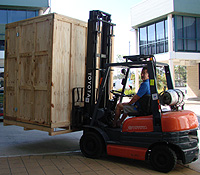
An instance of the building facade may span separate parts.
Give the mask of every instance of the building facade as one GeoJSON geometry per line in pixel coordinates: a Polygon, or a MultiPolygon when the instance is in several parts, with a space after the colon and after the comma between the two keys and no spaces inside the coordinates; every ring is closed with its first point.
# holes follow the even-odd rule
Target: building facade
{"type": "Polygon", "coordinates": [[[5,25],[8,23],[16,22],[17,21],[34,17],[41,15],[49,8],[49,0],[4,0],[0,0],[0,68],[1,70],[0,71],[3,71],[4,65],[4,57],[5,37],[5,25]]]}
{"type": "MultiPolygon", "coordinates": [[[[135,39],[134,43],[135,47],[134,50],[136,54],[154,54],[157,61],[169,63],[170,67],[174,83],[175,83],[174,66],[185,66],[187,71],[187,95],[191,97],[200,97],[200,9],[200,0],[192,0],[192,2],[189,0],[145,0],[131,8],[131,25],[134,31],[135,39]]],[[[183,81],[178,83],[183,84],[183,81]]]]}

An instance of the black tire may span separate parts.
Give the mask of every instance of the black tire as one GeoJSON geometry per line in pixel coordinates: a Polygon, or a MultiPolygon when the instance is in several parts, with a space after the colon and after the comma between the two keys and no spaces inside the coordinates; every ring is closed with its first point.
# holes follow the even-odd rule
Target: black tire
{"type": "Polygon", "coordinates": [[[100,137],[101,136],[93,132],[85,132],[82,136],[80,140],[80,147],[81,151],[83,154],[85,156],[89,158],[98,158],[102,156],[105,150],[105,145],[103,139],[100,137]]]}
{"type": "Polygon", "coordinates": [[[172,170],[173,170],[176,165],[177,161],[177,157],[175,153],[172,149],[165,145],[158,145],[160,146],[155,146],[151,151],[150,156],[150,160],[151,164],[155,170],[166,173],[172,170]]]}

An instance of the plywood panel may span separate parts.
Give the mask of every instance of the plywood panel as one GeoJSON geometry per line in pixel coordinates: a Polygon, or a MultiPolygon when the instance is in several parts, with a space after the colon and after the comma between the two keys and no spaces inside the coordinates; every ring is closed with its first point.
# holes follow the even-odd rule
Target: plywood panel
{"type": "Polygon", "coordinates": [[[20,57],[18,66],[19,68],[19,74],[20,82],[19,86],[22,87],[27,87],[27,88],[32,86],[32,75],[33,77],[32,70],[32,65],[33,67],[32,62],[33,64],[32,57],[30,56],[26,56],[28,57],[20,57]]]}
{"type": "Polygon", "coordinates": [[[68,111],[67,106],[69,102],[69,73],[71,69],[70,65],[71,53],[71,34],[72,30],[71,28],[71,24],[67,22],[63,23],[62,21],[55,19],[54,28],[54,34],[53,38],[54,42],[53,50],[52,71],[52,80],[53,84],[52,89],[52,112],[51,116],[52,120],[52,124],[55,124],[61,122],[67,122],[70,120],[70,116],[68,111]]]}
{"type": "Polygon", "coordinates": [[[34,46],[34,27],[32,22],[31,24],[23,25],[21,26],[20,39],[20,53],[32,53],[32,50],[34,46]]]}
{"type": "Polygon", "coordinates": [[[13,58],[7,58],[7,65],[9,65],[9,68],[5,69],[7,70],[5,73],[6,78],[5,83],[6,81],[6,87],[13,87],[14,89],[16,82],[16,59],[15,57],[13,58]]]}
{"type": "Polygon", "coordinates": [[[34,83],[34,87],[42,88],[46,88],[47,91],[48,80],[49,82],[48,75],[49,66],[48,63],[48,55],[43,55],[41,56],[36,56],[34,60],[34,68],[35,72],[34,83]]]}
{"type": "Polygon", "coordinates": [[[84,85],[85,78],[86,56],[86,51],[85,49],[87,45],[87,30],[85,27],[81,27],[76,25],[73,25],[72,45],[73,49],[72,47],[71,65],[70,80],[71,78],[70,86],[71,84],[71,89],[75,87],[75,86],[79,87],[83,87],[84,85]],[[84,36],[86,37],[83,37],[84,36]]]}
{"type": "Polygon", "coordinates": [[[32,109],[33,103],[33,94],[31,90],[24,89],[20,89],[19,94],[19,100],[18,98],[19,106],[19,115],[17,116],[17,120],[22,120],[31,121],[33,117],[33,113],[32,109]]]}
{"type": "Polygon", "coordinates": [[[19,33],[17,33],[17,28],[12,28],[10,29],[6,29],[8,30],[7,33],[7,50],[6,50],[8,55],[16,56],[16,50],[17,44],[16,46],[17,42],[17,36],[19,36],[19,33]]]}
{"type": "Polygon", "coordinates": [[[14,90],[8,90],[10,89],[6,90],[6,92],[4,92],[4,96],[6,96],[6,102],[4,99],[4,116],[8,117],[12,117],[14,120],[15,116],[15,99],[16,95],[14,90]]]}
{"type": "Polygon", "coordinates": [[[36,122],[50,126],[50,121],[51,123],[49,116],[48,118],[49,114],[48,112],[47,109],[48,111],[47,95],[47,91],[43,91],[39,90],[41,91],[35,91],[34,95],[35,99],[34,104],[34,121],[36,122]]]}
{"type": "Polygon", "coordinates": [[[51,38],[53,37],[49,35],[52,33],[50,32],[52,29],[52,22],[49,20],[45,20],[47,21],[41,21],[36,23],[36,52],[39,51],[44,51],[48,50],[50,45],[49,46],[50,42],[49,44],[50,37],[51,38]]]}

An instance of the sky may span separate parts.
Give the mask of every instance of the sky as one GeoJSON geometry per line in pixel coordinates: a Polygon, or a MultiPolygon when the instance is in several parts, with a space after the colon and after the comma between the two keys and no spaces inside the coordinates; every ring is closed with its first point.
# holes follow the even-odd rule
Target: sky
{"type": "Polygon", "coordinates": [[[132,48],[133,31],[132,33],[131,30],[131,18],[130,11],[131,7],[138,3],[142,1],[143,0],[51,0],[51,10],[52,14],[53,12],[74,18],[87,22],[89,17],[89,11],[94,10],[100,10],[105,12],[111,14],[111,16],[112,22],[116,24],[115,28],[114,29],[115,38],[114,43],[114,53],[115,57],[118,55],[127,55],[131,54],[132,48]],[[129,52],[129,48],[130,46],[130,50],[129,52]]]}

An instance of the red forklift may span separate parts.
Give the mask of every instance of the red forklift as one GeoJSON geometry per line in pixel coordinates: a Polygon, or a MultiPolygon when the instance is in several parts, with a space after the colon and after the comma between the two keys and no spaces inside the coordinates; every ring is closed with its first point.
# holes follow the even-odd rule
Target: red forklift
{"type": "Polygon", "coordinates": [[[111,15],[100,11],[91,11],[88,23],[88,43],[85,88],[79,87],[73,89],[72,128],[77,129],[83,129],[83,134],[80,140],[80,149],[84,156],[91,158],[100,158],[101,156],[108,155],[140,160],[144,160],[149,161],[155,170],[162,172],[169,172],[176,166],[177,160],[181,160],[184,165],[198,159],[199,152],[197,131],[198,129],[198,122],[197,117],[194,112],[188,110],[184,110],[184,95],[180,90],[174,89],[170,73],[169,64],[157,63],[153,55],[146,55],[124,56],[125,62],[117,63],[111,63],[110,53],[111,43],[111,37],[113,37],[113,28],[114,24],[111,21],[111,15]],[[129,73],[131,69],[141,68],[147,66],[149,75],[151,95],[147,96],[141,98],[141,109],[139,113],[133,116],[129,114],[130,117],[124,121],[120,128],[113,128],[111,124],[113,120],[117,103],[122,101],[124,97],[130,97],[130,95],[125,95],[125,89],[129,73]],[[112,70],[117,67],[121,68],[124,75],[122,82],[123,87],[122,91],[112,90],[109,87],[112,70]],[[163,92],[158,93],[157,86],[157,80],[156,69],[159,67],[163,67],[165,73],[167,86],[163,92]],[[97,53],[97,35],[101,33],[101,53],[97,53]],[[169,106],[169,110],[163,112],[161,105],[169,106]],[[100,59],[100,65],[97,69],[97,59],[100,59]],[[113,98],[110,97],[112,93],[113,98]]]}

